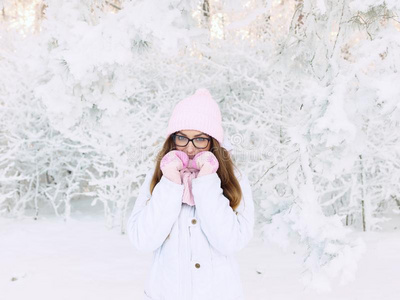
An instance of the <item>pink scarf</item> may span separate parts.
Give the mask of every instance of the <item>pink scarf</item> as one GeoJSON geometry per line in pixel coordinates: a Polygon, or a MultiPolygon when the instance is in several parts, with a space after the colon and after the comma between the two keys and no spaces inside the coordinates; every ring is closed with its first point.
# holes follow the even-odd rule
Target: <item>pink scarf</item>
{"type": "MultiPolygon", "coordinates": [[[[187,168],[180,170],[181,179],[184,186],[184,190],[182,199],[182,203],[185,203],[191,206],[195,205],[193,196],[192,191],[192,179],[197,177],[199,170],[195,168],[189,167],[187,167],[187,168]]],[[[189,164],[187,165],[191,165],[191,161],[189,159],[189,164]]]]}

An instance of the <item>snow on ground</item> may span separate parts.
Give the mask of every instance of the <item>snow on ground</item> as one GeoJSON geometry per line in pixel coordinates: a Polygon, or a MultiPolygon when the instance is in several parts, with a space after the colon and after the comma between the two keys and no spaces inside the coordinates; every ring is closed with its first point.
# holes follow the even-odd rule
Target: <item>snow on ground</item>
{"type": "MultiPolygon", "coordinates": [[[[87,300],[96,299],[141,300],[142,292],[151,264],[152,255],[138,253],[132,248],[126,235],[121,235],[118,228],[110,230],[105,228],[103,215],[89,216],[75,215],[72,220],[66,223],[60,219],[46,216],[36,221],[30,219],[18,220],[0,218],[0,300],[87,300]]],[[[242,279],[247,300],[317,300],[393,300],[400,299],[400,287],[398,274],[400,269],[400,215],[395,215],[393,219],[385,224],[385,232],[355,232],[353,236],[362,236],[366,243],[367,249],[359,265],[356,280],[343,287],[335,285],[332,293],[319,294],[305,290],[298,280],[303,270],[301,266],[301,256],[293,249],[285,253],[276,246],[264,243],[258,238],[254,238],[247,247],[237,254],[241,269],[242,279]]]]}

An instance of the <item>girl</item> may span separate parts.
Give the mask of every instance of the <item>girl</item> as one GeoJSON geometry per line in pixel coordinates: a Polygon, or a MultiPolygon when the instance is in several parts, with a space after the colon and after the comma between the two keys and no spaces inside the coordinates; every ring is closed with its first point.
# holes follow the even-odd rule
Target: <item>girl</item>
{"type": "Polygon", "coordinates": [[[153,251],[153,264],[144,292],[144,299],[161,300],[233,300],[244,299],[238,265],[233,254],[246,246],[253,235],[254,211],[252,195],[247,177],[235,169],[229,153],[224,147],[221,115],[218,105],[206,89],[198,89],[194,95],[179,102],[173,111],[167,130],[167,138],[157,158],[155,169],[148,172],[142,186],[127,224],[127,231],[130,241],[136,249],[143,252],[153,251]]]}

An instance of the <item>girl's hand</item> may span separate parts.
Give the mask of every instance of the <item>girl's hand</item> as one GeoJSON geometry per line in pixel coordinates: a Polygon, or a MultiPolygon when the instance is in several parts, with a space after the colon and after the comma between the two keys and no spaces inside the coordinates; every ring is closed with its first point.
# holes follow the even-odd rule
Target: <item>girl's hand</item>
{"type": "Polygon", "coordinates": [[[173,150],[165,154],[160,163],[160,168],[164,176],[165,176],[170,180],[178,184],[182,184],[181,180],[181,176],[179,171],[187,167],[189,160],[189,156],[188,158],[187,154],[182,151],[177,150],[173,150]]]}
{"type": "Polygon", "coordinates": [[[197,169],[200,170],[197,176],[198,177],[214,173],[218,170],[219,166],[219,164],[218,160],[212,152],[208,151],[203,151],[197,154],[196,154],[192,161],[192,167],[197,169]]]}

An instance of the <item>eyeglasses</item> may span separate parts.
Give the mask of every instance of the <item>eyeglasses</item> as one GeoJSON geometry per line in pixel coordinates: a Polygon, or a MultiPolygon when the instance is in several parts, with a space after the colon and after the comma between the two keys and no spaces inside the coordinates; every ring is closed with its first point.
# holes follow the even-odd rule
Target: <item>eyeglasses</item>
{"type": "Polygon", "coordinates": [[[203,149],[207,147],[211,139],[210,138],[200,137],[190,139],[187,137],[175,134],[174,135],[173,133],[172,138],[176,146],[183,147],[187,146],[189,142],[192,142],[194,146],[195,147],[199,149],[203,149]]]}

